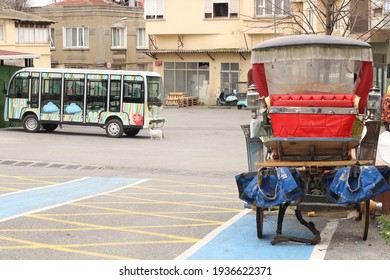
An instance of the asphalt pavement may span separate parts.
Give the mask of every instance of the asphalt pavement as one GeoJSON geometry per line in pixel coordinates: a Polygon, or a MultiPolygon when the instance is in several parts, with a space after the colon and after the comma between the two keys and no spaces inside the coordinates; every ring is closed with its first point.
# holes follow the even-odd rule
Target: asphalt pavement
{"type": "MultiPolygon", "coordinates": [[[[244,203],[239,199],[234,175],[248,170],[246,143],[241,126],[250,123],[250,111],[233,108],[213,108],[198,106],[185,108],[165,107],[164,140],[151,140],[147,131],[141,131],[136,138],[123,137],[119,139],[108,138],[102,128],[66,126],[51,133],[40,132],[35,134],[26,133],[20,128],[0,129],[0,142],[2,147],[0,157],[0,260],[38,260],[42,259],[65,260],[91,259],[96,260],[165,260],[184,259],[201,260],[224,259],[228,260],[253,259],[289,259],[294,257],[301,260],[317,259],[334,260],[390,260],[390,248],[382,238],[375,216],[371,217],[368,239],[363,242],[361,222],[354,219],[356,213],[353,208],[331,211],[327,209],[317,210],[315,217],[306,218],[314,222],[322,234],[322,242],[315,246],[288,242],[276,245],[269,244],[276,230],[275,212],[267,212],[265,218],[264,240],[257,239],[254,212],[244,208],[244,203]]],[[[291,214],[286,214],[285,234],[295,234],[307,231],[291,214]]]]}

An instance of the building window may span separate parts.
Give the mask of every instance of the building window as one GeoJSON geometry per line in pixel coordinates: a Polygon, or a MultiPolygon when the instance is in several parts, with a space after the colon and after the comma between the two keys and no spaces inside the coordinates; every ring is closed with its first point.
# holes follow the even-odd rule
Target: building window
{"type": "Polygon", "coordinates": [[[236,85],[239,80],[239,63],[221,63],[221,80],[220,78],[221,83],[220,88],[221,86],[221,90],[225,90],[225,92],[229,92],[229,93],[233,91],[233,89],[236,89],[236,85]]]}
{"type": "Polygon", "coordinates": [[[17,44],[45,44],[49,43],[49,30],[47,26],[48,25],[32,24],[20,23],[16,23],[15,26],[15,39],[17,44]]]}
{"type": "Polygon", "coordinates": [[[144,5],[145,20],[146,19],[163,19],[164,17],[164,0],[145,0],[144,5]]]}
{"type": "Polygon", "coordinates": [[[134,7],[143,8],[144,1],[142,0],[124,0],[124,4],[130,6],[130,7],[134,7]]]}
{"type": "Polygon", "coordinates": [[[207,96],[207,92],[209,84],[209,62],[164,62],[164,89],[165,93],[174,92],[185,92],[189,96],[199,97],[200,96],[207,96]]]}
{"type": "Polygon", "coordinates": [[[314,31],[313,26],[314,23],[313,18],[314,13],[312,9],[308,9],[307,12],[307,22],[308,30],[309,32],[313,32],[314,31]]]}
{"type": "Polygon", "coordinates": [[[256,5],[255,10],[256,16],[260,16],[279,15],[287,15],[289,12],[289,0],[256,0],[256,5]]]}
{"type": "Polygon", "coordinates": [[[87,27],[71,27],[67,28],[64,28],[64,30],[63,34],[65,34],[64,39],[64,44],[65,48],[88,48],[89,44],[89,31],[87,27]]]}
{"type": "Polygon", "coordinates": [[[333,31],[339,31],[340,29],[340,18],[341,16],[339,11],[338,13],[334,13],[332,17],[333,27],[333,31]]]}
{"type": "Polygon", "coordinates": [[[50,47],[53,49],[55,49],[55,29],[54,27],[50,27],[49,31],[50,30],[49,36],[51,37],[49,37],[50,41],[50,47]]]}
{"type": "Polygon", "coordinates": [[[139,49],[148,49],[147,39],[146,32],[145,28],[138,28],[137,31],[137,44],[136,48],[139,49]]]}
{"type": "Polygon", "coordinates": [[[238,16],[238,0],[205,0],[205,18],[237,18],[238,16]]]}
{"type": "Polygon", "coordinates": [[[3,42],[5,37],[4,34],[4,25],[2,24],[0,24],[0,41],[3,42]]]}
{"type": "MultiPolygon", "coordinates": [[[[378,87],[381,91],[381,92],[385,94],[386,92],[386,62],[387,60],[386,55],[380,54],[373,54],[374,72],[374,78],[373,85],[378,87]]],[[[390,71],[387,71],[387,78],[390,78],[390,71]]]]}
{"type": "Polygon", "coordinates": [[[123,27],[113,27],[112,30],[112,41],[111,48],[116,49],[123,49],[127,48],[127,28],[123,27]]]}

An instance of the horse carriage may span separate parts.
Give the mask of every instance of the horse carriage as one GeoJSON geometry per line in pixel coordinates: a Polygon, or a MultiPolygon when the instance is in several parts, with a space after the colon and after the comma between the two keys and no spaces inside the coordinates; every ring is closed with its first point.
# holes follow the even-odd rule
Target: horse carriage
{"type": "Polygon", "coordinates": [[[247,107],[251,112],[252,119],[248,127],[250,138],[259,141],[260,145],[255,146],[258,151],[250,151],[259,155],[253,169],[237,175],[236,180],[240,198],[256,211],[257,236],[262,239],[263,233],[264,210],[274,206],[279,207],[276,235],[271,243],[290,241],[317,244],[322,239],[313,222],[307,222],[303,217],[299,206],[305,202],[307,197],[316,196],[323,198],[326,205],[337,205],[356,207],[362,222],[362,238],[366,241],[368,234],[370,211],[380,204],[372,200],[375,196],[390,189],[389,184],[390,171],[388,165],[376,165],[377,146],[381,123],[368,117],[367,104],[373,81],[373,65],[370,45],[364,42],[348,38],[323,35],[297,35],[277,38],[265,41],[252,49],[252,71],[253,85],[248,88],[247,97],[247,107]],[[282,235],[282,224],[288,206],[296,206],[295,212],[296,218],[314,234],[313,239],[282,235]]]}

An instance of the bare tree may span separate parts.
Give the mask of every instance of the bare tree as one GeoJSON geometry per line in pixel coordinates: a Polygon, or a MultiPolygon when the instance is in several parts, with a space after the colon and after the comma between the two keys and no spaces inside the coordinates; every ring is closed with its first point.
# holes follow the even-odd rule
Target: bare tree
{"type": "Polygon", "coordinates": [[[25,10],[28,6],[28,4],[29,0],[2,0],[0,3],[0,8],[12,9],[22,11],[20,10],[25,10]]]}
{"type": "MultiPolygon", "coordinates": [[[[370,0],[305,0],[302,2],[290,2],[291,5],[279,4],[284,1],[276,0],[263,0],[269,3],[267,13],[272,15],[272,12],[279,11],[278,14],[282,14],[286,17],[280,17],[268,18],[268,22],[262,24],[261,27],[258,23],[255,28],[274,28],[275,32],[277,28],[289,29],[292,34],[321,34],[332,35],[336,29],[343,36],[348,36],[355,33],[358,38],[367,40],[377,32],[387,26],[390,22],[390,13],[382,14],[382,7],[378,6],[378,1],[370,0]],[[377,7],[380,11],[379,16],[376,21],[373,11],[377,7]]],[[[255,27],[251,24],[250,29],[255,27]]]]}

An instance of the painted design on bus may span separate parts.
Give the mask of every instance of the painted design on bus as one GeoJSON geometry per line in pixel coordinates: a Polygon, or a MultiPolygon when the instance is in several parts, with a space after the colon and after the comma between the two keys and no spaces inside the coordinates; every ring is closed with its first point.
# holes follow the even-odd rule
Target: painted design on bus
{"type": "Polygon", "coordinates": [[[83,113],[81,108],[75,103],[71,103],[70,105],[67,105],[63,114],[63,118],[62,120],[66,122],[83,122],[83,113]]]}
{"type": "Polygon", "coordinates": [[[60,121],[60,113],[58,112],[54,112],[56,113],[41,113],[41,120],[58,121],[60,121]]]}
{"type": "Polygon", "coordinates": [[[35,114],[39,119],[39,109],[37,108],[25,108],[24,112],[21,113],[24,114],[26,112],[31,112],[35,114]]]}
{"type": "Polygon", "coordinates": [[[130,76],[124,76],[124,81],[143,81],[143,77],[141,76],[136,76],[132,75],[130,76]]]}
{"type": "Polygon", "coordinates": [[[111,75],[110,78],[112,80],[121,80],[121,75],[111,75]]]}
{"type": "Polygon", "coordinates": [[[60,73],[42,73],[42,78],[61,78],[62,76],[62,74],[60,73]]]}
{"type": "Polygon", "coordinates": [[[9,102],[9,107],[8,105],[9,111],[9,118],[14,119],[20,119],[22,116],[22,111],[29,107],[28,106],[27,103],[28,99],[16,98],[11,98],[7,101],[9,102]]]}
{"type": "Polygon", "coordinates": [[[122,122],[125,126],[128,122],[128,118],[127,114],[123,113],[107,112],[102,112],[100,115],[100,119],[98,120],[100,124],[105,124],[107,119],[112,116],[115,116],[121,119],[122,122]]]}
{"type": "Polygon", "coordinates": [[[65,73],[64,75],[65,79],[84,79],[84,74],[75,74],[65,73]]]}
{"type": "Polygon", "coordinates": [[[144,104],[140,103],[123,103],[123,106],[122,111],[128,113],[130,117],[129,124],[132,125],[143,126],[144,122],[144,108],[145,108],[144,104]]]}
{"type": "Polygon", "coordinates": [[[60,119],[60,108],[54,103],[50,101],[48,103],[43,106],[42,105],[41,114],[41,120],[59,121],[60,119]]]}
{"type": "Polygon", "coordinates": [[[108,79],[108,75],[94,74],[88,74],[87,77],[88,79],[95,80],[106,80],[108,79]]]}

